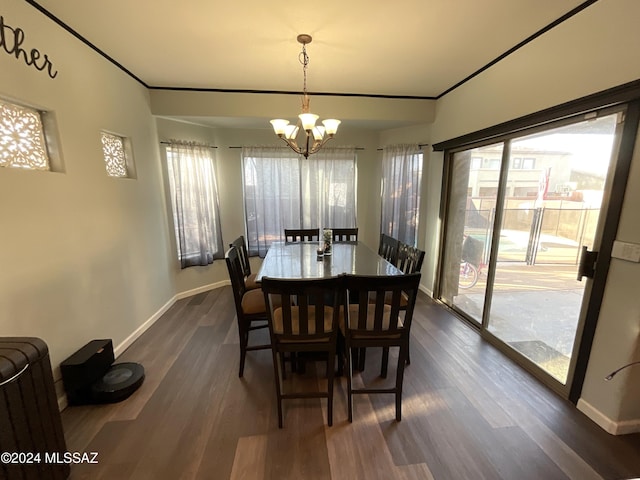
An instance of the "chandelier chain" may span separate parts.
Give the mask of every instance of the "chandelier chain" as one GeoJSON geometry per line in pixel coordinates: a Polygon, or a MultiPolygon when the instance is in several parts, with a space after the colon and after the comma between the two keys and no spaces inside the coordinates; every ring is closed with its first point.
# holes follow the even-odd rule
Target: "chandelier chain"
{"type": "Polygon", "coordinates": [[[299,60],[300,62],[303,66],[303,91],[306,96],[307,90],[307,67],[309,63],[309,57],[306,51],[306,44],[303,44],[303,48],[301,53],[299,55],[299,60]]]}

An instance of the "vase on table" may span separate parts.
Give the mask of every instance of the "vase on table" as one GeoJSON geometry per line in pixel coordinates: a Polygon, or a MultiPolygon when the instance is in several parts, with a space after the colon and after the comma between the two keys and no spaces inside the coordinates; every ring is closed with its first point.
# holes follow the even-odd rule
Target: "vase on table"
{"type": "Polygon", "coordinates": [[[333,234],[332,229],[325,228],[323,231],[324,251],[324,255],[331,255],[332,251],[333,234]]]}

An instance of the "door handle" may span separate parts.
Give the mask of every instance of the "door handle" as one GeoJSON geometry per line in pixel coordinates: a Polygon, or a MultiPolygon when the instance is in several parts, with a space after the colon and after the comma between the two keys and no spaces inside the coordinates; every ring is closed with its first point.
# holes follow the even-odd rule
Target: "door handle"
{"type": "Polygon", "coordinates": [[[579,281],[581,281],[583,277],[593,278],[595,273],[595,269],[597,261],[598,253],[597,251],[589,251],[587,246],[583,246],[581,251],[581,255],[578,268],[577,279],[579,281]]]}

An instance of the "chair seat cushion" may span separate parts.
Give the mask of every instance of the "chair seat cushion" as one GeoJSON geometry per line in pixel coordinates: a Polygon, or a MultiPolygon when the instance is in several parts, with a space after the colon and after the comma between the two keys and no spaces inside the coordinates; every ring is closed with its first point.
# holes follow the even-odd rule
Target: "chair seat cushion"
{"type": "Polygon", "coordinates": [[[260,284],[256,282],[256,274],[251,274],[245,278],[245,288],[248,290],[260,289],[261,285],[260,284]]]}
{"type": "Polygon", "coordinates": [[[246,291],[242,298],[242,309],[244,314],[248,315],[264,313],[266,314],[266,310],[263,292],[261,289],[255,289],[246,291]]]}
{"type": "MultiPolygon", "coordinates": [[[[273,330],[276,335],[280,335],[284,333],[283,318],[283,310],[280,306],[273,311],[273,330]]],[[[291,306],[291,325],[293,335],[300,335],[300,314],[298,306],[291,306]]],[[[325,307],[324,312],[324,331],[328,333],[332,331],[333,315],[333,307],[325,307]]],[[[308,306],[308,331],[310,335],[316,334],[315,323],[315,306],[308,306]]],[[[316,332],[320,334],[324,332],[316,332]]]]}

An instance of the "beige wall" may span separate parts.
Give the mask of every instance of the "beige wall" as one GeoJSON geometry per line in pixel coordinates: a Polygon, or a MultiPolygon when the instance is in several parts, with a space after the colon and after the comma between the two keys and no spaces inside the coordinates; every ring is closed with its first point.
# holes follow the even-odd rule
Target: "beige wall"
{"type": "Polygon", "coordinates": [[[48,55],[59,74],[54,80],[0,49],[0,96],[12,98],[54,112],[64,161],[64,173],[26,171],[0,168],[0,335],[5,336],[33,336],[43,338],[49,346],[56,376],[60,362],[91,339],[112,338],[115,345],[121,345],[173,297],[174,287],[168,261],[169,241],[155,124],[150,111],[147,90],[41,14],[26,2],[3,2],[1,13],[6,24],[25,30],[24,48],[35,48],[48,55]],[[132,138],[137,179],[119,179],[107,177],[101,150],[100,133],[101,128],[132,138]]]}
{"type": "Polygon", "coordinates": [[[640,63],[634,59],[640,43],[637,25],[640,3],[635,0],[600,0],[560,25],[546,33],[439,100],[436,107],[436,120],[433,127],[433,142],[435,143],[484,128],[638,79],[640,75],[640,63]]]}
{"type": "MultiPolygon", "coordinates": [[[[521,49],[438,101],[433,131],[433,141],[438,142],[490,126],[640,78],[640,63],[635,60],[635,54],[640,48],[640,31],[637,27],[637,20],[640,16],[640,3],[636,0],[601,0],[521,49]]],[[[640,264],[613,259],[611,265],[586,379],[579,407],[607,430],[621,432],[631,429],[640,430],[640,369],[623,373],[612,382],[604,382],[604,375],[618,366],[640,358],[640,298],[635,291],[640,273],[640,264]]],[[[637,144],[617,236],[619,240],[640,244],[640,223],[637,216],[640,186],[640,145],[637,144]]],[[[440,184],[435,177],[429,186],[438,189],[440,184]]]]}

